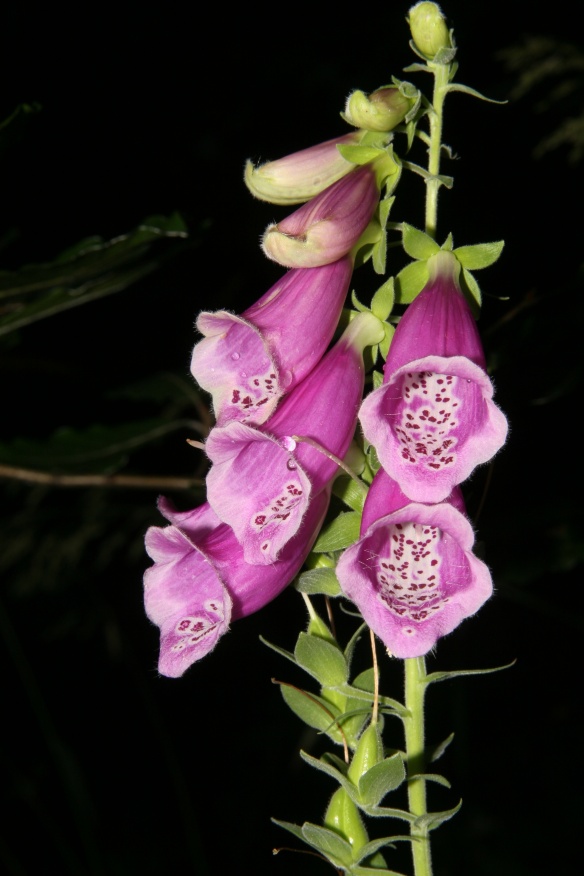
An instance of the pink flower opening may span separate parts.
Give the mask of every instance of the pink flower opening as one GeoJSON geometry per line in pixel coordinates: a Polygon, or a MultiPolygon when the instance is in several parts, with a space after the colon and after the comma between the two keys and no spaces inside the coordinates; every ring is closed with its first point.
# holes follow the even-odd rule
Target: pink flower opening
{"type": "Polygon", "coordinates": [[[457,282],[458,264],[451,253],[442,252],[437,255],[429,283],[410,306],[396,329],[384,371],[384,383],[364,400],[359,415],[365,436],[375,447],[382,466],[411,500],[422,502],[440,502],[479,465],[490,460],[503,445],[507,435],[507,419],[492,400],[493,386],[484,368],[484,358],[474,318],[457,282]]]}
{"type": "Polygon", "coordinates": [[[356,604],[364,619],[394,656],[404,658],[423,656],[434,647],[438,639],[454,630],[463,620],[476,612],[492,593],[492,581],[488,568],[472,554],[474,537],[471,525],[462,511],[462,498],[456,490],[449,501],[432,505],[410,502],[381,469],[373,483],[366,501],[361,538],[344,552],[337,566],[337,574],[343,593],[356,604]]]}
{"type": "Polygon", "coordinates": [[[291,270],[268,290],[266,294],[240,316],[224,311],[200,313],[196,327],[205,337],[194,346],[191,363],[191,372],[201,387],[211,393],[217,423],[221,425],[231,420],[260,424],[270,417],[284,393],[289,392],[307,376],[325,352],[334,334],[348,290],[353,266],[349,256],[318,268],[291,270]]]}

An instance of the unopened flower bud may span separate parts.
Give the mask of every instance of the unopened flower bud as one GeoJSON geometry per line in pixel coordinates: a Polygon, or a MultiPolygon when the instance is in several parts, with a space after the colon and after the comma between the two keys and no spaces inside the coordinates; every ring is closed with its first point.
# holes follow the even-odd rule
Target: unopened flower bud
{"type": "Polygon", "coordinates": [[[436,56],[440,49],[450,48],[452,44],[445,18],[440,8],[436,3],[424,0],[411,8],[408,15],[408,21],[415,46],[424,56],[431,60],[436,56]]]}
{"type": "Polygon", "coordinates": [[[345,108],[345,117],[348,122],[359,128],[374,131],[386,132],[391,130],[401,123],[415,102],[402,95],[398,87],[394,86],[386,86],[376,90],[368,96],[358,90],[349,95],[345,108]]]}

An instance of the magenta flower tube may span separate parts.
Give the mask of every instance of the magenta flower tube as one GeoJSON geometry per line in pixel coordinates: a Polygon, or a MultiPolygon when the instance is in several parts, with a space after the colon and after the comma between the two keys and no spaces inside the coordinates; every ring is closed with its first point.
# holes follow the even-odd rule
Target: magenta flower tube
{"type": "Polygon", "coordinates": [[[370,165],[364,165],[353,170],[277,224],[268,226],[263,236],[262,249],[268,257],[282,265],[293,268],[313,267],[333,262],[349,253],[367,227],[375,212],[379,199],[379,192],[374,168],[370,165]]]}
{"type": "Polygon", "coordinates": [[[455,629],[463,620],[476,612],[492,593],[492,581],[488,568],[472,554],[474,534],[464,511],[464,505],[459,489],[455,488],[447,501],[430,505],[410,501],[388,475],[381,468],[374,479],[365,503],[360,539],[345,551],[337,566],[336,572],[343,593],[355,603],[366,622],[395,657],[406,658],[423,656],[434,647],[438,639],[455,629]]]}
{"type": "Polygon", "coordinates": [[[340,459],[346,454],[354,433],[364,383],[363,346],[381,340],[383,329],[378,319],[365,312],[353,320],[339,341],[304,380],[284,400],[263,429],[234,421],[212,430],[206,442],[206,451],[213,465],[207,476],[207,494],[209,503],[219,518],[232,527],[243,548],[246,563],[267,564],[275,561],[283,547],[297,532],[312,496],[319,493],[337,472],[337,463],[307,442],[296,442],[292,436],[307,437],[340,459]]]}
{"type": "Polygon", "coordinates": [[[300,570],[316,538],[329,504],[331,489],[325,489],[313,498],[298,532],[281,551],[278,561],[268,567],[251,565],[245,562],[242,549],[229,526],[221,523],[207,503],[189,512],[175,512],[166,500],[160,501],[160,509],[172,525],[164,527],[150,527],[146,534],[146,549],[155,564],[146,571],[144,578],[144,595],[146,614],[160,629],[159,673],[169,677],[179,677],[190,666],[211,651],[229,628],[230,622],[256,612],[281,593],[300,570]]]}
{"type": "Polygon", "coordinates": [[[396,329],[385,367],[383,384],[364,400],[359,416],[366,437],[375,447],[381,464],[411,500],[423,502],[440,502],[480,464],[487,462],[505,443],[507,432],[507,419],[492,400],[493,386],[485,370],[484,355],[474,319],[458,283],[459,264],[451,252],[440,252],[429,259],[430,281],[409,307],[396,329]]]}
{"type": "Polygon", "coordinates": [[[305,378],[325,353],[337,326],[349,286],[353,266],[351,257],[346,256],[333,263],[316,268],[290,270],[270,290],[240,316],[224,311],[200,313],[196,327],[205,337],[194,346],[190,370],[200,386],[211,394],[217,423],[222,425],[230,420],[239,420],[260,425],[272,414],[283,394],[289,392],[305,378]]]}

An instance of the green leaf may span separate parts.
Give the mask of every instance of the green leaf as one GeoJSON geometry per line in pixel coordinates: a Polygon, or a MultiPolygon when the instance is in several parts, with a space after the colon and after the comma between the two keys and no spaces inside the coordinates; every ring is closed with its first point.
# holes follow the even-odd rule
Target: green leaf
{"type": "Polygon", "coordinates": [[[409,778],[408,781],[412,782],[418,779],[423,779],[426,781],[434,782],[443,786],[449,789],[451,788],[451,783],[444,777],[438,774],[424,773],[417,773],[409,778]]]}
{"type": "Polygon", "coordinates": [[[348,674],[348,667],[344,656],[338,647],[318,637],[312,636],[305,633],[300,633],[295,649],[294,655],[299,665],[315,678],[316,678],[323,687],[337,687],[347,681],[348,674]]]}
{"type": "Polygon", "coordinates": [[[361,514],[354,511],[340,513],[328,526],[322,530],[312,550],[317,553],[324,552],[330,552],[344,549],[358,540],[361,520],[361,514]]]}
{"type": "MultiPolygon", "coordinates": [[[[411,842],[417,842],[416,838],[409,835],[398,835],[376,839],[371,841],[359,849],[357,857],[359,862],[374,854],[380,849],[387,846],[391,846],[396,842],[402,841],[411,842]]],[[[371,873],[380,871],[369,870],[371,873]]],[[[381,871],[384,873],[387,871],[381,871]]]]}
{"type": "Polygon", "coordinates": [[[396,302],[400,304],[410,304],[422,290],[426,284],[429,278],[429,272],[425,261],[414,261],[403,268],[398,274],[395,279],[395,286],[396,302]]]}
{"type": "Polygon", "coordinates": [[[404,780],[406,775],[403,760],[399,753],[384,760],[370,768],[359,780],[358,787],[362,801],[369,806],[377,806],[386,794],[400,786],[404,780]]]}
{"type": "Polygon", "coordinates": [[[309,823],[305,822],[302,828],[302,834],[305,841],[315,849],[319,851],[335,866],[349,868],[353,860],[352,848],[349,843],[332,830],[309,823]]]}
{"type": "Polygon", "coordinates": [[[373,244],[372,251],[372,262],[375,272],[380,275],[385,274],[386,266],[387,244],[387,236],[385,231],[382,232],[378,240],[373,244]]]}
{"type": "Polygon", "coordinates": [[[294,654],[270,642],[260,635],[259,638],[261,642],[272,650],[289,660],[295,665],[298,665],[294,654]]]}
{"type": "Polygon", "coordinates": [[[335,597],[341,595],[340,586],[335,572],[333,568],[327,568],[321,567],[303,572],[294,586],[299,592],[311,595],[326,595],[330,597],[335,597]]]}
{"type": "Polygon", "coordinates": [[[441,250],[436,241],[427,234],[404,222],[402,225],[403,247],[407,254],[412,258],[418,260],[426,260],[441,250]]]}
{"type": "Polygon", "coordinates": [[[434,830],[446,821],[452,818],[460,809],[462,805],[462,799],[453,809],[440,812],[428,813],[419,816],[413,821],[412,830],[421,829],[429,831],[434,830]]]}
{"type": "Polygon", "coordinates": [[[508,100],[497,100],[489,98],[472,88],[458,83],[448,85],[445,89],[446,92],[459,92],[464,93],[490,103],[502,105],[506,104],[508,100]]]}
{"type": "Polygon", "coordinates": [[[371,306],[371,310],[374,315],[383,322],[387,320],[393,309],[395,300],[394,277],[389,277],[376,291],[372,297],[371,306]]]}
{"type": "MultiPolygon", "coordinates": [[[[348,697],[369,702],[373,702],[374,694],[365,690],[359,689],[355,685],[343,684],[338,691],[348,697]]],[[[410,717],[410,712],[402,704],[395,700],[386,696],[380,695],[378,699],[381,706],[387,707],[390,711],[395,713],[400,717],[410,717]]]]}
{"type": "Polygon", "coordinates": [[[446,750],[454,738],[455,734],[451,733],[448,737],[429,751],[428,756],[428,762],[432,763],[438,760],[446,750]]]}
{"type": "Polygon", "coordinates": [[[337,707],[314,694],[306,692],[288,684],[281,684],[280,687],[283,699],[289,707],[304,723],[320,732],[325,733],[337,744],[342,744],[343,737],[335,720],[340,713],[337,707]]]}
{"type": "Polygon", "coordinates": [[[453,251],[455,256],[463,267],[469,270],[477,270],[485,268],[495,263],[500,256],[504,246],[504,241],[497,241],[460,247],[453,251]]]}
{"type": "Polygon", "coordinates": [[[365,810],[368,815],[372,817],[391,817],[411,823],[415,822],[415,816],[409,812],[404,810],[388,807],[381,807],[369,807],[365,810]]]}
{"type": "Polygon", "coordinates": [[[45,440],[39,441],[19,438],[0,445],[0,462],[6,465],[54,472],[113,471],[125,463],[129,451],[153,442],[168,434],[183,428],[193,428],[193,421],[180,419],[161,424],[160,419],[150,419],[110,426],[96,424],[84,430],[77,430],[65,427],[58,430],[45,440]]]}
{"type": "Polygon", "coordinates": [[[430,674],[425,677],[424,682],[426,685],[458,677],[489,674],[510,668],[515,665],[516,660],[510,661],[510,663],[496,667],[490,668],[471,670],[460,670],[441,672],[435,672],[430,674]]]}
{"type": "MultiPolygon", "coordinates": [[[[314,768],[332,778],[342,786],[352,800],[358,805],[359,801],[359,794],[357,789],[353,783],[348,779],[344,771],[332,765],[325,760],[316,758],[301,750],[300,755],[305,762],[314,768]]],[[[346,764],[338,758],[330,753],[324,756],[329,758],[346,770],[346,764]]]]}
{"type": "Polygon", "coordinates": [[[275,824],[290,832],[300,840],[304,841],[304,838],[301,827],[292,823],[281,821],[271,817],[271,821],[275,824]]]}
{"type": "Polygon", "coordinates": [[[40,319],[122,290],[158,267],[162,262],[162,256],[151,253],[154,243],[165,238],[186,238],[185,224],[178,213],[169,217],[151,216],[133,231],[108,241],[93,237],[84,240],[67,250],[50,263],[27,266],[12,272],[0,271],[0,299],[13,299],[0,318],[0,335],[22,328],[40,319]]]}

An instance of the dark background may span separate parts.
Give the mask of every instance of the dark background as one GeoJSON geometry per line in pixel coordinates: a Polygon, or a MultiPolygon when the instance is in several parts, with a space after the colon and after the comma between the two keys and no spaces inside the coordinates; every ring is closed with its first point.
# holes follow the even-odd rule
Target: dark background
{"type": "MultiPolygon", "coordinates": [[[[407,3],[347,13],[330,6],[213,8],[192,15],[174,5],[80,9],[75,20],[54,9],[2,14],[0,119],[22,102],[39,102],[20,138],[0,153],[2,269],[47,261],[89,234],[110,238],[129,231],[149,215],[180,211],[190,231],[189,241],[155,273],[119,294],[55,316],[1,339],[2,442],[20,437],[48,441],[56,430],[149,418],[197,418],[188,369],[196,315],[202,307],[244,310],[280,276],[257,247],[262,229],[283,210],[252,200],[241,181],[244,161],[272,159],[345,131],[338,114],[352,88],[372,91],[415,59],[408,48],[407,3]],[[183,395],[127,390],[160,377],[183,395]]],[[[299,747],[317,754],[323,745],[285,707],[271,677],[303,682],[290,665],[259,643],[259,634],[290,649],[305,619],[301,599],[291,589],[255,617],[237,623],[215,652],[177,681],[157,675],[157,631],[142,614],[141,577],[148,564],[142,537],[148,525],[159,524],[155,489],[67,489],[3,479],[0,553],[3,699],[1,864],[8,873],[119,874],[174,872],[211,876],[248,871],[260,874],[325,873],[328,865],[312,857],[270,850],[298,843],[270,823],[270,815],[288,821],[320,820],[333,785],[299,761],[299,747]]],[[[573,839],[582,822],[579,707],[582,557],[577,393],[581,391],[582,169],[564,145],[538,158],[537,145],[582,106],[582,70],[559,70],[524,96],[501,107],[454,94],[447,101],[445,138],[458,157],[443,168],[455,176],[455,188],[441,195],[439,238],[453,231],[455,245],[505,238],[506,246],[499,263],[478,277],[487,296],[480,323],[500,405],[510,418],[509,445],[497,458],[477,532],[495,581],[496,595],[478,614],[440,644],[428,663],[432,670],[517,664],[503,673],[437,685],[428,692],[429,739],[437,741],[455,730],[456,738],[440,765],[454,789],[431,788],[431,806],[446,810],[463,797],[463,810],[435,834],[435,876],[544,874],[570,871],[573,839]],[[575,73],[575,89],[551,92],[575,73]]],[[[460,46],[458,79],[501,101],[514,93],[518,77],[501,53],[533,34],[583,46],[568,2],[556,18],[525,3],[451,1],[443,4],[460,46]]],[[[184,442],[193,431],[179,430],[129,455],[125,472],[192,476],[201,456],[184,442]]],[[[393,218],[423,225],[423,183],[416,178],[401,184],[393,218]]],[[[381,684],[389,695],[400,696],[400,666],[383,659],[381,684]]],[[[465,486],[470,513],[475,516],[487,478],[485,469],[465,486]]],[[[387,855],[388,866],[407,871],[410,863],[401,849],[387,855]]],[[[199,503],[200,492],[172,493],[181,508],[199,503]]],[[[373,282],[367,266],[354,279],[359,292],[373,282]]],[[[427,90],[424,74],[403,74],[427,90]]],[[[387,743],[401,745],[396,725],[387,743]]],[[[373,829],[389,833],[398,823],[373,829]]]]}

